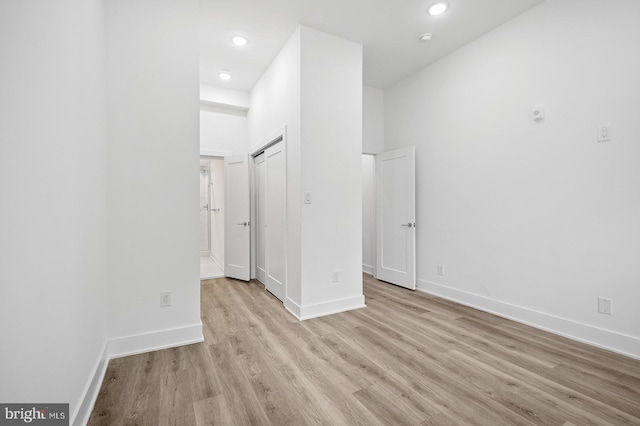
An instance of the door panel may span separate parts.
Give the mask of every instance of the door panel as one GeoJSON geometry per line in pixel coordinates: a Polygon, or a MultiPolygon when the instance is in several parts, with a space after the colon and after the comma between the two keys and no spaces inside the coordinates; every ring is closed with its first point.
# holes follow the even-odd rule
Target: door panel
{"type": "Polygon", "coordinates": [[[266,196],[266,236],[266,255],[267,273],[266,288],[279,299],[283,300],[285,296],[285,260],[286,210],[286,162],[285,145],[282,141],[266,149],[265,153],[266,157],[266,182],[265,186],[266,196]]]}
{"type": "Polygon", "coordinates": [[[380,154],[376,157],[377,219],[377,254],[376,277],[381,280],[412,289],[416,289],[415,257],[415,147],[409,147],[380,154]]]}
{"type": "Polygon", "coordinates": [[[225,219],[225,276],[246,281],[250,280],[250,199],[248,155],[225,157],[225,206],[226,210],[225,219]]]}
{"type": "Polygon", "coordinates": [[[266,175],[265,173],[266,169],[266,155],[263,153],[255,157],[254,161],[255,185],[255,194],[256,212],[254,228],[256,233],[256,277],[261,283],[266,284],[266,211],[265,201],[266,197],[265,187],[266,175]]]}

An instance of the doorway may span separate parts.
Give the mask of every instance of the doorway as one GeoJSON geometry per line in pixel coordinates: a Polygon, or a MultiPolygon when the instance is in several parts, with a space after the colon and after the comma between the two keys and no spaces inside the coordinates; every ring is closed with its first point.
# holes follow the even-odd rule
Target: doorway
{"type": "Polygon", "coordinates": [[[200,274],[201,280],[206,279],[218,278],[224,276],[224,162],[222,158],[201,156],[200,161],[200,274]]]}

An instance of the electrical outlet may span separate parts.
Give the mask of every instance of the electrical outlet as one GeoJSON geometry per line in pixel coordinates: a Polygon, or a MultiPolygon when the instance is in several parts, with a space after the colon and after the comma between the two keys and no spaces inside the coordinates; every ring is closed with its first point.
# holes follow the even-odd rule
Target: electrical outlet
{"type": "Polygon", "coordinates": [[[606,125],[608,126],[602,126],[597,128],[597,140],[598,142],[602,142],[611,141],[612,139],[611,126],[606,125]]]}
{"type": "Polygon", "coordinates": [[[166,292],[161,292],[160,302],[160,306],[162,307],[166,307],[171,306],[172,295],[172,291],[164,291],[166,292]]]}
{"type": "Polygon", "coordinates": [[[442,264],[438,264],[437,267],[437,274],[441,276],[444,276],[444,265],[442,264]]]}
{"type": "Polygon", "coordinates": [[[339,281],[339,271],[333,271],[332,276],[332,282],[334,283],[338,283],[339,281]]]}
{"type": "Polygon", "coordinates": [[[601,297],[598,297],[598,312],[604,314],[608,315],[612,315],[612,300],[610,299],[605,298],[601,297]]]}

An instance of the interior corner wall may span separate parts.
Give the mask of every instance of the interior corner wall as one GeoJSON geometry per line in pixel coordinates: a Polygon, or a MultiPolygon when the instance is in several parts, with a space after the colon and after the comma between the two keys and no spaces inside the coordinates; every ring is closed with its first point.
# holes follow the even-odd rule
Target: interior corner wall
{"type": "Polygon", "coordinates": [[[302,298],[303,318],[320,313],[325,314],[332,310],[341,310],[341,306],[350,308],[365,306],[362,288],[362,101],[362,45],[355,43],[306,27],[301,28],[301,191],[311,193],[312,202],[303,204],[301,217],[302,235],[302,298]],[[340,275],[335,283],[334,273],[340,275]]]}
{"type": "Polygon", "coordinates": [[[104,13],[102,0],[60,0],[39,2],[0,1],[0,191],[2,198],[0,212],[0,279],[2,290],[0,301],[0,323],[2,339],[0,346],[0,401],[7,403],[70,402],[70,423],[82,424],[93,400],[92,380],[104,371],[106,335],[106,244],[107,234],[106,191],[106,145],[104,48],[104,13]]]}
{"type": "Polygon", "coordinates": [[[568,336],[640,358],[640,313],[636,303],[640,298],[640,220],[640,168],[637,163],[640,156],[640,95],[639,2],[632,0],[611,0],[604,9],[600,0],[548,0],[385,91],[385,149],[391,149],[415,143],[417,156],[417,272],[421,289],[568,336]],[[612,125],[613,141],[602,143],[596,141],[597,126],[612,125]],[[599,296],[613,300],[613,315],[604,315],[597,312],[599,296]],[[532,121],[532,107],[542,105],[547,115],[542,123],[532,121]],[[446,276],[437,276],[437,264],[445,265],[446,276]]]}
{"type": "Polygon", "coordinates": [[[111,0],[106,2],[108,106],[109,141],[108,150],[108,240],[109,318],[110,354],[117,356],[203,340],[200,313],[198,193],[199,188],[199,4],[197,0],[172,1],[168,0],[111,0]],[[161,291],[172,291],[172,306],[160,307],[161,291]]]}
{"type": "Polygon", "coordinates": [[[250,152],[260,148],[274,133],[286,126],[286,147],[287,153],[286,162],[287,184],[287,233],[286,237],[287,253],[287,283],[284,304],[293,311],[301,302],[300,217],[301,192],[300,185],[300,37],[300,29],[297,28],[250,93],[250,109],[247,116],[250,152]]]}

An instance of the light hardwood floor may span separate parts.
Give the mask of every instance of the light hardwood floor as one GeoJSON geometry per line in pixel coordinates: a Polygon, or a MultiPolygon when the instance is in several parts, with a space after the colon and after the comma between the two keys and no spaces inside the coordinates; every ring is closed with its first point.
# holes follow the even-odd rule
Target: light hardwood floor
{"type": "Polygon", "coordinates": [[[318,424],[337,425],[603,425],[640,424],[640,361],[598,349],[441,299],[396,287],[365,276],[364,286],[367,308],[300,322],[287,313],[281,303],[256,282],[244,283],[224,278],[202,283],[202,315],[205,343],[111,360],[89,425],[247,425],[251,424],[294,425],[318,424]]]}

